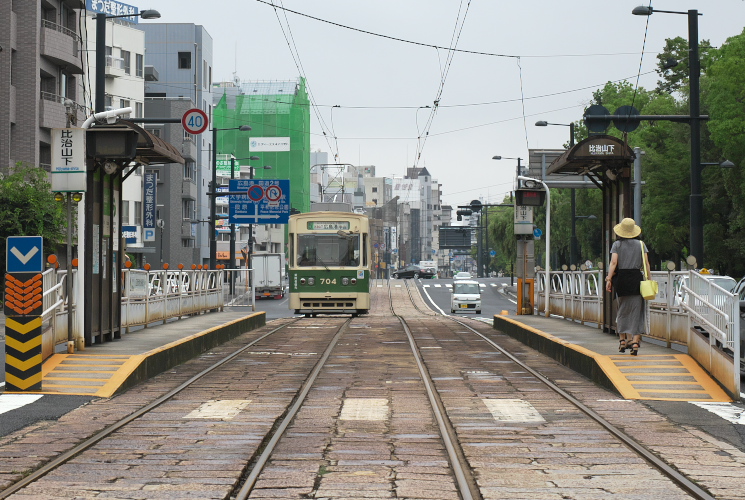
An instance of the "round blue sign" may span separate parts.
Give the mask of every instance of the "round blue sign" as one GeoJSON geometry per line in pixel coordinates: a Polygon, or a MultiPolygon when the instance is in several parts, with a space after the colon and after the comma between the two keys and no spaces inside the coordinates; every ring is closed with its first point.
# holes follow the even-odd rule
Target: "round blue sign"
{"type": "Polygon", "coordinates": [[[540,238],[542,235],[543,234],[541,229],[536,227],[533,231],[533,234],[535,238],[540,238]]]}
{"type": "Polygon", "coordinates": [[[494,257],[496,255],[496,251],[494,250],[492,250],[489,252],[491,257],[494,257]]]}

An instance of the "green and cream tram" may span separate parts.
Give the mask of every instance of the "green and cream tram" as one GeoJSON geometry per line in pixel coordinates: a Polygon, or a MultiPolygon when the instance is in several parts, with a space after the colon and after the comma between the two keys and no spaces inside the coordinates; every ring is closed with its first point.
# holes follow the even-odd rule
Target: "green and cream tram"
{"type": "Polygon", "coordinates": [[[290,289],[289,306],[296,314],[303,314],[309,317],[319,314],[350,314],[354,316],[367,313],[370,307],[370,277],[371,257],[368,216],[349,212],[313,212],[289,216],[289,285],[290,289]]]}

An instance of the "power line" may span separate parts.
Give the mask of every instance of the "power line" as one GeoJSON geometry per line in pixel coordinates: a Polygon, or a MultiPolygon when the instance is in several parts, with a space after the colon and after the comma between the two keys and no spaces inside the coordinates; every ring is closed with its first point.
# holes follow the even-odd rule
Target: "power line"
{"type": "Polygon", "coordinates": [[[342,28],[378,37],[409,44],[444,50],[450,50],[457,52],[494,57],[513,58],[521,57],[526,58],[584,57],[596,57],[600,56],[604,57],[626,55],[636,55],[632,52],[624,53],[604,53],[582,54],[563,54],[541,55],[509,54],[503,54],[452,48],[408,40],[396,37],[381,34],[344,25],[331,21],[323,19],[279,6],[271,2],[263,0],[256,0],[259,2],[297,15],[342,28]]]}

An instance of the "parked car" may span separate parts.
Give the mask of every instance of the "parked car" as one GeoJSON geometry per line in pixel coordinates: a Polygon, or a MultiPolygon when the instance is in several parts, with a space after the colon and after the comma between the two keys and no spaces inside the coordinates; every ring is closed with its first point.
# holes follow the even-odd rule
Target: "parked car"
{"type": "Polygon", "coordinates": [[[433,269],[422,268],[416,265],[410,265],[402,269],[399,269],[393,272],[392,277],[395,279],[409,279],[413,278],[416,279],[420,278],[425,279],[430,279],[434,277],[435,273],[433,269]]]}
{"type": "MultiPolygon", "coordinates": [[[[737,294],[742,293],[737,291],[740,285],[732,277],[719,275],[701,275],[707,280],[729,292],[737,294]]],[[[683,286],[689,287],[687,275],[681,275],[675,278],[674,285],[674,290],[675,304],[678,305],[687,299],[686,293],[683,290],[683,286]]]]}
{"type": "Polygon", "coordinates": [[[451,301],[451,313],[469,311],[473,311],[477,314],[481,314],[481,292],[479,283],[477,281],[461,279],[453,282],[451,301]]]}
{"type": "Polygon", "coordinates": [[[456,280],[470,280],[472,277],[470,273],[466,272],[459,272],[454,275],[453,279],[456,280]]]}

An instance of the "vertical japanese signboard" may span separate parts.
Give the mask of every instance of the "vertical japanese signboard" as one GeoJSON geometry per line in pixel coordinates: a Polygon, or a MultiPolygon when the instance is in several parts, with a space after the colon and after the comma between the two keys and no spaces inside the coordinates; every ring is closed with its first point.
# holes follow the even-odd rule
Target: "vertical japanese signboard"
{"type": "Polygon", "coordinates": [[[155,173],[150,172],[143,175],[144,182],[143,223],[143,241],[150,242],[155,242],[155,236],[156,211],[157,195],[157,178],[155,173]]]}
{"type": "Polygon", "coordinates": [[[51,170],[52,192],[86,192],[86,151],[85,146],[86,130],[81,128],[57,128],[52,130],[51,152],[52,156],[51,170]]]}

